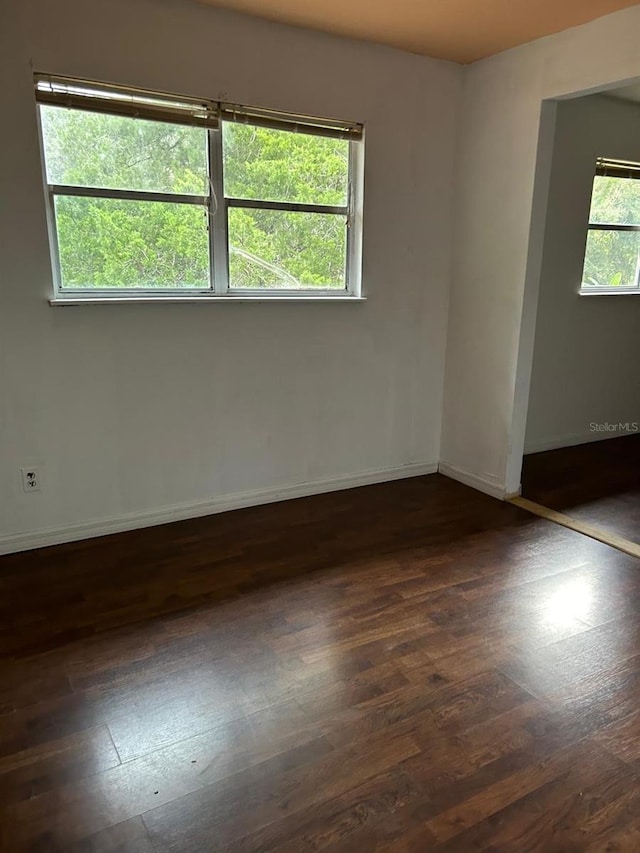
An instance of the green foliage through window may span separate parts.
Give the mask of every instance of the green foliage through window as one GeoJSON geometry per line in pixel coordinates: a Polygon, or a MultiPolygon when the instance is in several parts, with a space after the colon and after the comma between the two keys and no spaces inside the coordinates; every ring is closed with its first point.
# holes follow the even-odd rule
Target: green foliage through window
{"type": "Polygon", "coordinates": [[[116,199],[58,196],[55,204],[59,243],[61,282],[63,287],[84,289],[137,288],[161,289],[172,288],[207,289],[209,285],[207,210],[199,205],[133,201],[116,199]]]}
{"type": "Polygon", "coordinates": [[[226,197],[341,206],[347,205],[349,154],[349,143],[343,140],[227,122],[223,123],[224,185],[226,197]]]}
{"type": "Polygon", "coordinates": [[[43,105],[41,112],[48,183],[78,186],[204,195],[208,193],[207,146],[206,131],[197,128],[43,105]]]}
{"type": "Polygon", "coordinates": [[[594,179],[590,216],[590,225],[612,225],[610,229],[588,229],[582,281],[582,287],[637,287],[640,268],[640,231],[622,230],[614,226],[640,226],[640,180],[630,178],[596,175],[594,179]]]}
{"type": "MultiPolygon", "coordinates": [[[[56,187],[54,201],[61,284],[64,289],[162,289],[185,288],[201,291],[210,288],[210,242],[214,211],[226,202],[214,196],[209,174],[208,133],[206,129],[42,105],[41,112],[47,181],[56,187]]],[[[349,192],[349,142],[339,139],[224,122],[222,132],[224,196],[235,201],[228,209],[228,252],[230,289],[346,289],[347,215],[349,192]],[[277,209],[279,203],[340,208],[340,212],[277,209]],[[260,209],[244,206],[242,200],[264,203],[260,209]]]]}
{"type": "Polygon", "coordinates": [[[229,212],[230,280],[232,288],[274,288],[297,289],[302,281],[307,287],[345,287],[346,230],[343,217],[309,213],[231,208],[229,212]]]}

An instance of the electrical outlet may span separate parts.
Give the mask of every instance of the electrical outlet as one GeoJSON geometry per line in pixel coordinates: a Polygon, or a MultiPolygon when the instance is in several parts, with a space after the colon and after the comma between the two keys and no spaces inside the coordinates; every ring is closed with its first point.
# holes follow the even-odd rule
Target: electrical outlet
{"type": "Polygon", "coordinates": [[[21,467],[23,489],[25,493],[37,492],[41,490],[41,477],[40,468],[37,466],[21,467]]]}

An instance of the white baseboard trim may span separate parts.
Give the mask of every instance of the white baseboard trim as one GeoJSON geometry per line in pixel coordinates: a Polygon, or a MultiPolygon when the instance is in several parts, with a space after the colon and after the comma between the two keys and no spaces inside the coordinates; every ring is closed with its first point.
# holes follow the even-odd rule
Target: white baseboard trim
{"type": "Polygon", "coordinates": [[[589,443],[611,439],[620,438],[637,434],[638,433],[632,431],[626,432],[617,432],[603,433],[592,431],[584,433],[567,435],[543,440],[526,445],[524,451],[524,455],[527,455],[589,443]]]}
{"type": "Polygon", "coordinates": [[[483,476],[468,472],[447,463],[440,462],[438,467],[439,473],[493,497],[502,500],[506,498],[506,487],[496,479],[489,475],[483,476]]]}
{"type": "Polygon", "coordinates": [[[215,514],[227,511],[324,493],[436,473],[438,469],[438,462],[420,462],[392,468],[382,469],[345,476],[227,495],[211,500],[180,504],[149,511],[135,512],[116,517],[39,530],[0,537],[0,554],[8,554],[158,525],[215,514]]]}

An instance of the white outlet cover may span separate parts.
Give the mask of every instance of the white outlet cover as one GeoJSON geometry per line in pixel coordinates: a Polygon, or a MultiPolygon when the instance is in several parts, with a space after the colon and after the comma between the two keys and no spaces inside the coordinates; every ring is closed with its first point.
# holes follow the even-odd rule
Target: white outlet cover
{"type": "Polygon", "coordinates": [[[30,466],[26,467],[22,467],[21,470],[23,487],[24,493],[40,492],[42,483],[41,480],[41,472],[39,466],[30,466]]]}

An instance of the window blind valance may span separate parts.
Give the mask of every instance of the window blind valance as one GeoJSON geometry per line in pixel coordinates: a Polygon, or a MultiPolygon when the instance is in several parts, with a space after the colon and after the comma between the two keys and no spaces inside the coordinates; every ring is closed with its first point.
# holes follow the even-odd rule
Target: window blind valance
{"type": "Polygon", "coordinates": [[[217,102],[211,100],[173,95],[133,88],[41,74],[35,74],[36,100],[41,103],[137,118],[216,129],[219,125],[219,110],[217,102]]]}
{"type": "Polygon", "coordinates": [[[220,103],[220,115],[223,120],[259,126],[278,130],[282,130],[357,141],[363,139],[363,126],[359,123],[334,120],[304,115],[282,113],[265,109],[250,107],[227,103],[220,103]]]}
{"type": "Polygon", "coordinates": [[[640,179],[640,163],[603,158],[598,158],[596,162],[596,176],[623,178],[640,179]]]}
{"type": "Polygon", "coordinates": [[[221,120],[236,122],[275,129],[357,141],[363,138],[363,124],[298,114],[283,113],[271,110],[205,99],[169,94],[134,88],[38,73],[34,76],[36,99],[39,103],[145,119],[217,129],[221,120]]]}

